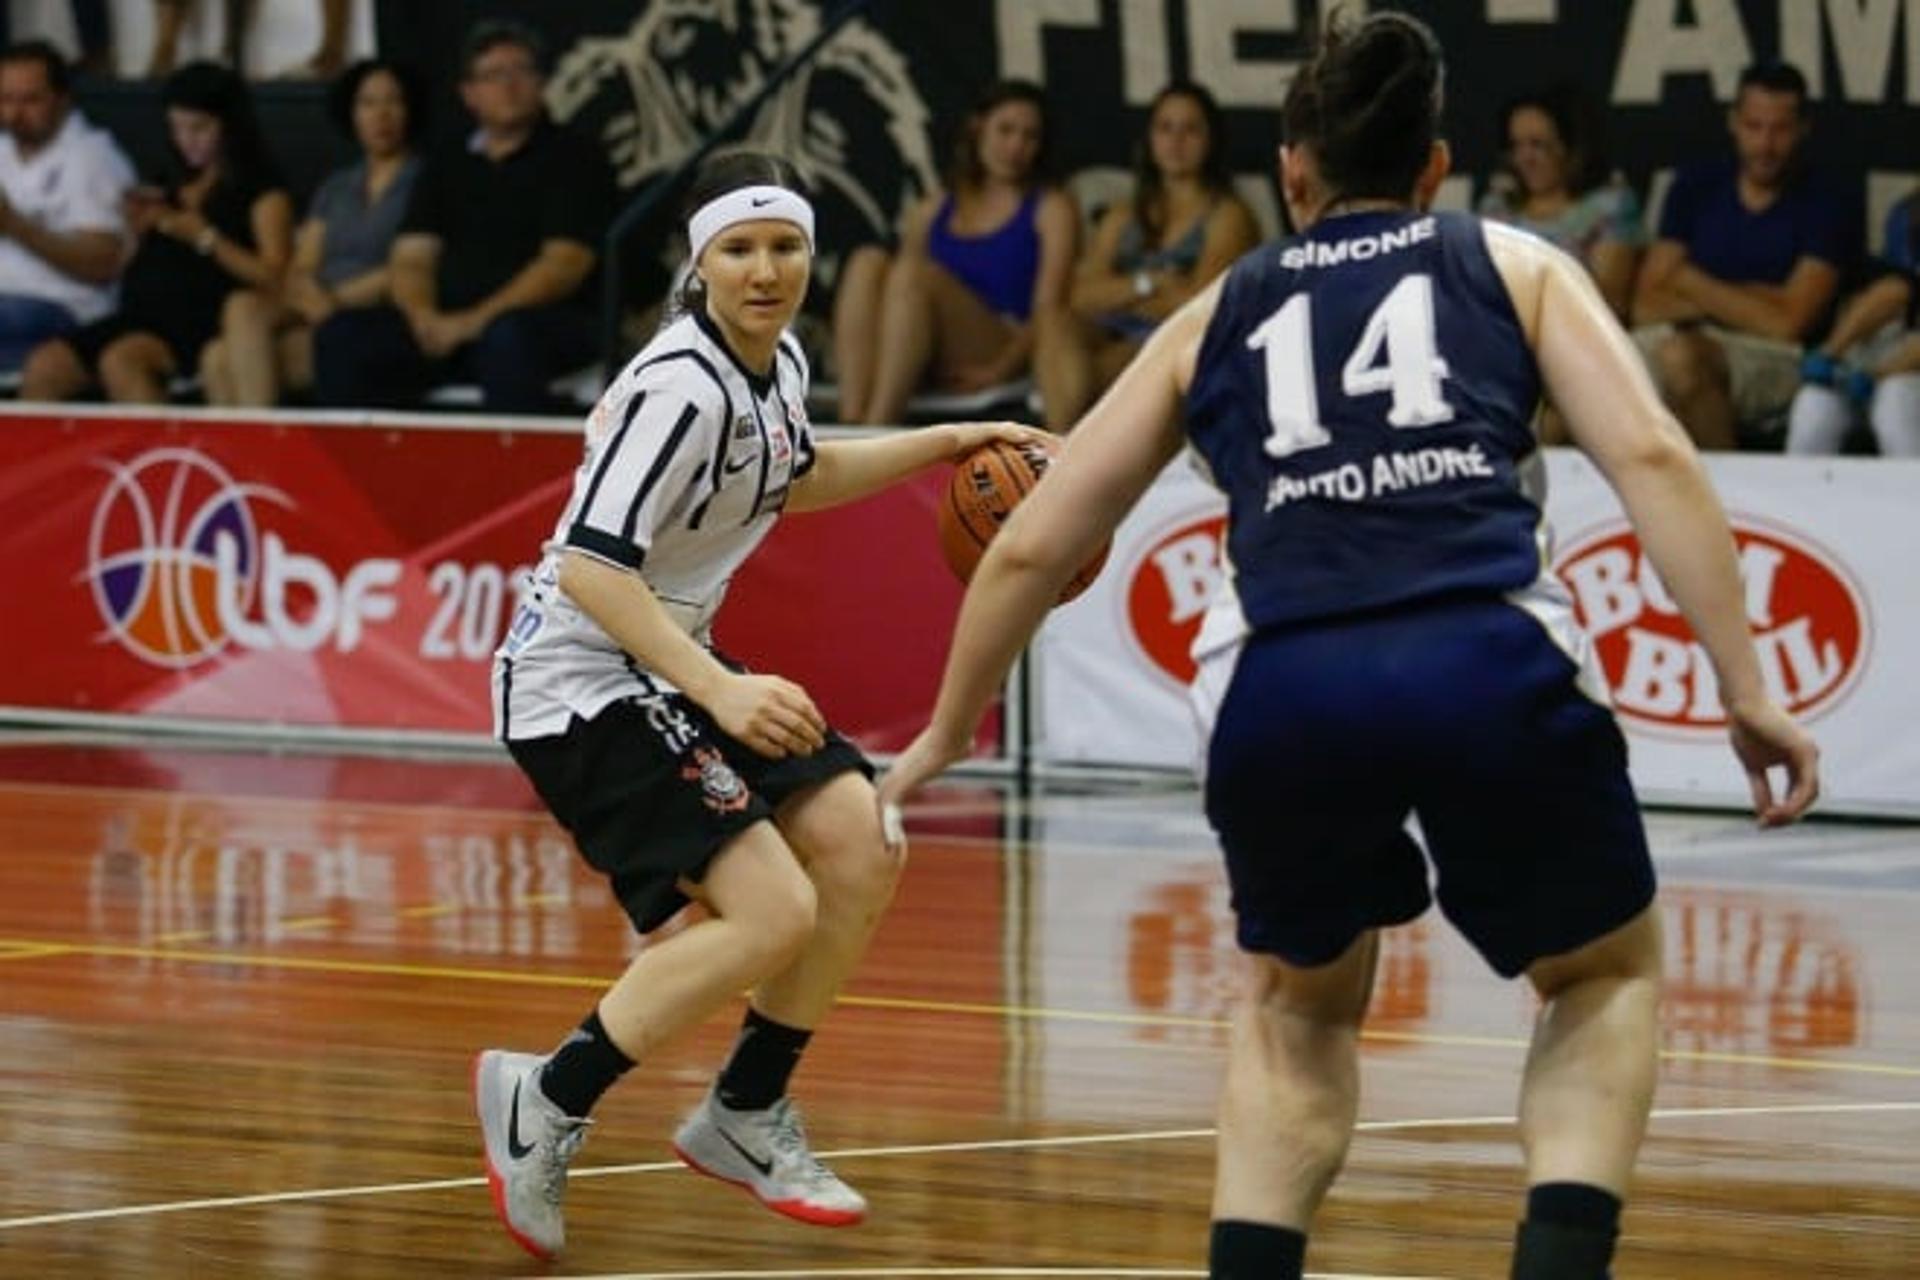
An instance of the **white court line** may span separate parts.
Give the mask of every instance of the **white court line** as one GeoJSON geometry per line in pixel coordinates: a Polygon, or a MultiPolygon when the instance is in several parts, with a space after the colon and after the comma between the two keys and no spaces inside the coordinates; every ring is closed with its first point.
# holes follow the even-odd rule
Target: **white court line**
{"type": "MultiPolygon", "coordinates": [[[[484,1176],[326,1188],[143,1204],[0,1219],[0,1231],[195,1211],[484,1187],[484,1176]]],[[[1213,1138],[1215,1129],[1204,1128],[859,1148],[817,1153],[824,1159],[842,1160],[972,1152],[1053,1149],[1125,1143],[1213,1138]]],[[[1650,1117],[1654,1121],[1800,1115],[1831,1115],[1920,1112],[1920,1101],[1905,1102],[1797,1104],[1771,1106],[1656,1109],[1650,1117]]],[[[1516,1123],[1512,1115],[1371,1121],[1356,1124],[1356,1133],[1380,1134],[1454,1128],[1500,1128],[1516,1123]]],[[[685,1170],[676,1160],[573,1169],[569,1181],[620,1175],[685,1170]]],[[[780,1275],[761,1271],[756,1276],[780,1275]]]]}

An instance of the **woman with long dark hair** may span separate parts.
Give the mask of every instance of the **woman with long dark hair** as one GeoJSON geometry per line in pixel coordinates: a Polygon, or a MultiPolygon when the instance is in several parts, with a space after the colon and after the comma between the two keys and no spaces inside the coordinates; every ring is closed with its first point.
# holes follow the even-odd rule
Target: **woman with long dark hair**
{"type": "Polygon", "coordinates": [[[216,335],[227,299],[240,289],[276,291],[291,252],[293,204],[258,126],[247,86],[231,69],[201,61],[177,70],[163,86],[170,159],[157,185],[137,188],[128,197],[128,219],[139,242],[122,278],[120,307],[114,313],[34,349],[22,370],[22,400],[67,400],[97,385],[115,403],[165,404],[169,379],[197,369],[203,347],[216,335]]]}
{"type": "Polygon", "coordinates": [[[387,259],[420,169],[415,145],[423,126],[424,91],[410,68],[385,60],[365,59],[348,68],[329,89],[328,114],[337,129],[358,146],[360,160],[327,176],[313,195],[307,216],[295,233],[292,261],[278,292],[246,288],[233,294],[223,309],[221,335],[203,349],[199,368],[209,404],[260,407],[277,404],[284,389],[305,390],[312,385],[314,329],[337,311],[383,305],[391,299],[387,259]]]}
{"type": "Polygon", "coordinates": [[[1132,196],[1105,211],[1077,265],[1066,307],[1042,311],[1036,318],[1035,375],[1048,427],[1064,432],[1138,351],[1145,336],[1258,242],[1259,232],[1251,211],[1232,191],[1226,160],[1223,116],[1210,93],[1195,83],[1177,80],[1160,90],[1149,108],[1147,130],[1136,150],[1132,196]]]}
{"type": "Polygon", "coordinates": [[[1591,101],[1575,87],[1564,84],[1511,99],[1500,112],[1498,134],[1504,162],[1479,206],[1480,215],[1530,230],[1573,256],[1587,267],[1616,316],[1625,320],[1631,297],[1634,273],[1647,238],[1639,204],[1631,188],[1612,169],[1605,152],[1600,121],[1591,101]]]}
{"type": "Polygon", "coordinates": [[[1034,317],[1064,301],[1080,226],[1073,199],[1050,181],[1045,96],[1036,84],[1009,79],[988,88],[965,119],[946,177],[946,189],[926,196],[908,215],[899,252],[888,260],[873,246],[849,255],[834,308],[834,348],[843,422],[901,423],[910,397],[925,384],[952,391],[978,391],[1024,376],[1033,353],[1034,317]]]}
{"type": "Polygon", "coordinates": [[[860,1222],[866,1201],[814,1158],[786,1087],[805,1047],[866,947],[891,897],[899,866],[878,825],[869,764],[795,682],[745,670],[712,648],[710,627],[732,577],[786,510],[815,510],[851,502],[996,439],[1020,440],[1039,434],[1017,425],[954,425],[860,441],[816,441],[805,413],[809,367],[788,327],[807,290],[814,245],[814,213],[789,162],[763,153],[735,152],[708,161],[691,186],[686,217],[691,263],[681,314],[632,359],[592,411],[575,488],[495,661],[496,730],[539,793],[643,935],[698,900],[708,917],[646,947],[550,1056],[487,1050],[475,1061],[474,1088],[496,1207],[513,1239],[541,1258],[562,1248],[561,1189],[594,1103],[620,1076],[750,989],[741,1037],[712,1091],[678,1130],[673,1145],[689,1166],[745,1188],[782,1215],[825,1226],[860,1222]]]}

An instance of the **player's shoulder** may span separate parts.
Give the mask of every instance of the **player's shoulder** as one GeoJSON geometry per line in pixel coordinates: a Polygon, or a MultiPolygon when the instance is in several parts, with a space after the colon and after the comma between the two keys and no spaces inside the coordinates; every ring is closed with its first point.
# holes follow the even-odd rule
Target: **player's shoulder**
{"type": "Polygon", "coordinates": [[[710,334],[689,315],[683,315],[663,326],[622,371],[620,381],[631,394],[669,392],[700,407],[724,407],[732,397],[727,375],[729,360],[710,334]]]}
{"type": "Polygon", "coordinates": [[[1518,280],[1537,282],[1554,273],[1565,271],[1577,272],[1585,270],[1568,252],[1530,230],[1493,220],[1476,218],[1489,256],[1502,277],[1513,283],[1518,280]]]}

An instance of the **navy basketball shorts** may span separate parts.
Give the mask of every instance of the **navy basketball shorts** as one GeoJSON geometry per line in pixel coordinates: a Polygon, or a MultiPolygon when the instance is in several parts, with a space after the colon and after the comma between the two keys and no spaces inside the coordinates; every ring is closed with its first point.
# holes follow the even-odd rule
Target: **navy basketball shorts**
{"type": "Polygon", "coordinates": [[[1221,691],[1207,748],[1206,809],[1225,852],[1240,946],[1305,967],[1333,962],[1366,930],[1412,921],[1433,901],[1499,974],[1514,977],[1538,959],[1578,948],[1629,922],[1652,903],[1655,881],[1641,817],[1627,774],[1625,743],[1610,711],[1580,691],[1577,664],[1534,616],[1501,599],[1473,597],[1264,632],[1204,663],[1195,693],[1204,717],[1208,687],[1221,691]],[[1405,825],[1416,815],[1426,856],[1405,825]]]}
{"type": "Polygon", "coordinates": [[[689,902],[678,882],[701,883],[713,859],[742,831],[774,816],[781,804],[799,792],[851,771],[872,778],[873,768],[854,744],[830,729],[825,745],[810,756],[770,759],[724,733],[703,709],[678,693],[656,693],[616,701],[588,721],[575,717],[563,735],[508,741],[509,751],[561,825],[569,831],[586,862],[609,879],[616,896],[641,934],[653,931],[689,902]]]}

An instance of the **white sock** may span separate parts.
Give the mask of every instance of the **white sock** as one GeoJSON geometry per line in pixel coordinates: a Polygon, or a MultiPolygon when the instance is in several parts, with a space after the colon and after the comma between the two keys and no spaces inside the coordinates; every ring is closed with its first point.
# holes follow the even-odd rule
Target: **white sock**
{"type": "Polygon", "coordinates": [[[1800,455],[1825,455],[1838,454],[1854,420],[1852,406],[1844,396],[1832,388],[1808,383],[1799,389],[1790,407],[1785,445],[1785,453],[1800,455]]]}
{"type": "Polygon", "coordinates": [[[1872,403],[1870,419],[1882,455],[1889,457],[1920,457],[1920,373],[1902,373],[1885,378],[1879,385],[1872,403]]]}

